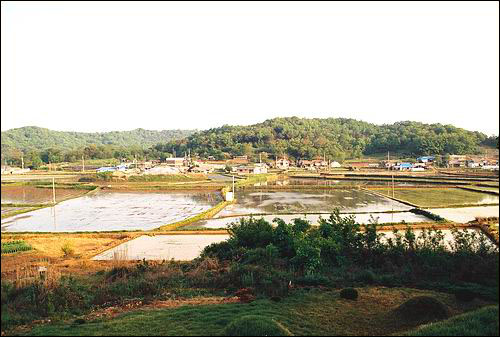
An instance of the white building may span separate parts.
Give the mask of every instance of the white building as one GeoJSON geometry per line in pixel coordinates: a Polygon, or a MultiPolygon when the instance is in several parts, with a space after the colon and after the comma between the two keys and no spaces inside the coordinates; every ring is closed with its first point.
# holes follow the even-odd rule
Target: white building
{"type": "Polygon", "coordinates": [[[288,169],[290,165],[290,161],[288,159],[284,158],[280,159],[277,159],[276,162],[276,168],[280,169],[284,169],[284,170],[288,169]]]}

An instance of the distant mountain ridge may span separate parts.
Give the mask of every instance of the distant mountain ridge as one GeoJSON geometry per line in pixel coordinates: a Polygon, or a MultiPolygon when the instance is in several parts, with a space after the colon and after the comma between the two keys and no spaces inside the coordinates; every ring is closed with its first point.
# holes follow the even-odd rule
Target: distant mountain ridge
{"type": "Polygon", "coordinates": [[[44,150],[48,148],[59,148],[63,150],[69,150],[92,144],[99,145],[132,146],[137,146],[144,149],[158,143],[167,142],[184,138],[198,131],[196,130],[165,130],[159,131],[147,130],[140,128],[129,131],[96,132],[92,133],[82,132],[55,131],[50,129],[33,126],[27,126],[1,132],[1,143],[2,151],[7,148],[14,148],[22,151],[35,150],[44,150]]]}

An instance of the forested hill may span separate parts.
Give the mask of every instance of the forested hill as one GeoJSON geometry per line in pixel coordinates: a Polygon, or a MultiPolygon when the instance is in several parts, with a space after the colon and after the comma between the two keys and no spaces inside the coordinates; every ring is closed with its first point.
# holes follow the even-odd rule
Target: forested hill
{"type": "Polygon", "coordinates": [[[32,150],[45,150],[49,148],[58,148],[62,150],[70,150],[92,144],[99,145],[111,145],[123,147],[131,146],[143,148],[144,149],[160,142],[168,142],[172,140],[184,138],[195,132],[197,130],[170,130],[154,131],[141,129],[137,129],[130,131],[120,131],[92,133],[56,131],[33,126],[29,126],[1,132],[1,141],[2,151],[9,149],[16,149],[25,152],[32,150]]]}
{"type": "Polygon", "coordinates": [[[189,149],[193,153],[203,156],[213,156],[220,159],[228,155],[247,155],[255,157],[261,152],[266,152],[271,155],[286,155],[292,158],[302,158],[309,159],[325,155],[330,158],[340,160],[389,151],[409,155],[478,153],[480,144],[496,143],[496,137],[488,137],[482,133],[469,131],[449,125],[433,124],[425,124],[417,122],[398,122],[391,125],[377,125],[351,119],[337,118],[311,119],[291,117],[289,118],[275,118],[258,124],[247,126],[224,126],[193,134],[187,138],[155,146],[156,151],[183,153],[189,149]]]}

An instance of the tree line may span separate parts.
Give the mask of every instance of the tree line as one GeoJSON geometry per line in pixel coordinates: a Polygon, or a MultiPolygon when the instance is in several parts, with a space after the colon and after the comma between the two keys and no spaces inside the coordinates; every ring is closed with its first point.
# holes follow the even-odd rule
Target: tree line
{"type": "Polygon", "coordinates": [[[164,159],[171,156],[183,156],[189,152],[193,157],[224,159],[239,155],[245,155],[254,160],[285,156],[291,159],[310,159],[324,157],[341,162],[347,159],[359,158],[366,155],[384,154],[388,152],[405,156],[462,154],[476,154],[481,152],[480,146],[498,147],[498,137],[465,130],[451,125],[429,124],[408,121],[382,125],[378,125],[352,119],[339,118],[313,119],[290,117],[270,119],[258,124],[247,126],[232,126],[228,125],[199,132],[184,130],[151,131],[139,129],[122,133],[97,133],[93,134],[62,132],[30,127],[2,132],[2,164],[20,165],[22,156],[27,167],[37,168],[44,163],[73,162],[83,159],[106,159],[110,158],[123,159],[164,159]],[[80,134],[75,139],[71,138],[71,134],[80,134]]]}

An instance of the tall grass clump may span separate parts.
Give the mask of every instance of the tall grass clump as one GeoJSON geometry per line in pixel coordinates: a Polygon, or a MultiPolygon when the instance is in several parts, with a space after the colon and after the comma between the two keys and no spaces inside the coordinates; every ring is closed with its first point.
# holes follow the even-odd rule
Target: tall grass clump
{"type": "Polygon", "coordinates": [[[28,251],[33,249],[33,247],[24,241],[22,240],[17,240],[15,241],[2,242],[1,245],[1,254],[6,254],[25,251],[28,251]]]}

